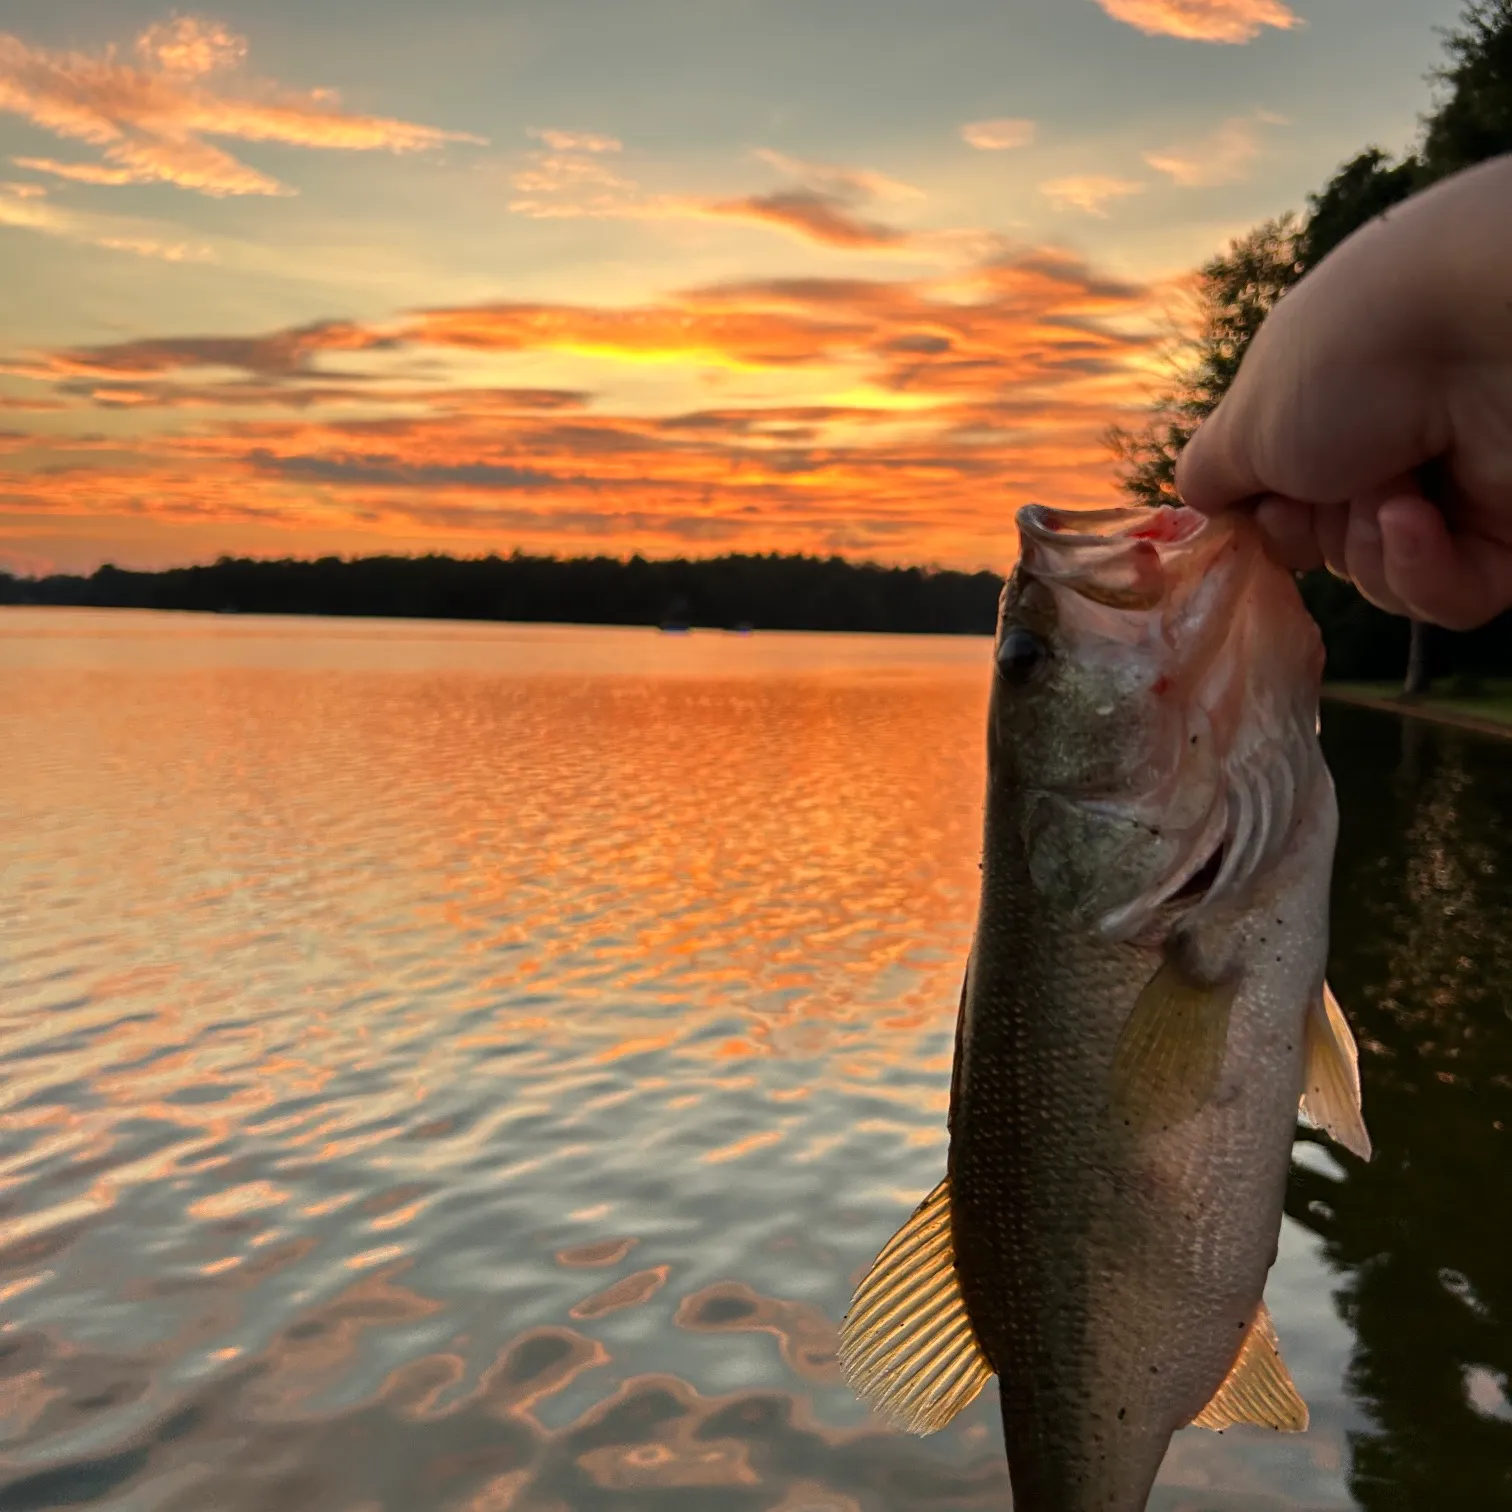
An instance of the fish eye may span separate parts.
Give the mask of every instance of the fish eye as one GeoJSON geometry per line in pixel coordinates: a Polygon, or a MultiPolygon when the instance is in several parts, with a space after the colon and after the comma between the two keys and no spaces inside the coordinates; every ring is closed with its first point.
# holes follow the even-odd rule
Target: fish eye
{"type": "Polygon", "coordinates": [[[1040,638],[1025,628],[1018,627],[1011,630],[1004,636],[997,653],[997,666],[1004,679],[1012,685],[1021,686],[1031,678],[1048,656],[1048,649],[1040,638]]]}

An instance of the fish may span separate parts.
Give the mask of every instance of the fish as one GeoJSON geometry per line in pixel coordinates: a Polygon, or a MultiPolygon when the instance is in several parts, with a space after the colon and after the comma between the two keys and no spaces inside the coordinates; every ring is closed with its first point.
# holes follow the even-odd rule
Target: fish
{"type": "Polygon", "coordinates": [[[1263,1292],[1278,1250],[1284,1194],[1299,1115],[1353,1155],[1369,1159],[1354,1038],[1326,979],[1330,885],[1338,822],[1335,790],[1318,738],[1323,646],[1291,575],[1268,557],[1253,522],[1241,512],[1211,518],[1179,506],[1082,511],[1028,505],[1017,512],[1020,556],[1001,594],[987,722],[987,772],[979,905],[959,1006],[950,1092],[946,1173],[876,1258],[855,1293],[841,1330],[840,1363],[855,1392],[883,1418],[918,1434],[941,1429],[996,1375],[1015,1512],[1142,1512],[1176,1430],[1244,1424],[1302,1432],[1309,1414],[1284,1362],[1263,1292]]]}

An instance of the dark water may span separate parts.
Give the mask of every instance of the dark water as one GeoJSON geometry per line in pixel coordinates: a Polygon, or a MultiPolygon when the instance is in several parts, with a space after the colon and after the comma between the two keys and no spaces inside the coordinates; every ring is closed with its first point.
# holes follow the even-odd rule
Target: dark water
{"type": "MultiPolygon", "coordinates": [[[[980,641],[757,637],[0,610],[0,1512],[90,1506],[125,1512],[597,1512],[884,1512],[1007,1506],[994,1387],[944,1434],[920,1441],[880,1431],[837,1380],[833,1331],[857,1274],[942,1168],[952,1019],[974,904],[986,655],[980,641]]],[[[1358,711],[1329,709],[1324,730],[1344,804],[1333,983],[1358,1028],[1376,1160],[1366,1168],[1303,1137],[1269,1302],[1314,1423],[1307,1435],[1180,1433],[1165,1466],[1156,1512],[1512,1508],[1512,1154],[1511,746],[1358,711]]]]}

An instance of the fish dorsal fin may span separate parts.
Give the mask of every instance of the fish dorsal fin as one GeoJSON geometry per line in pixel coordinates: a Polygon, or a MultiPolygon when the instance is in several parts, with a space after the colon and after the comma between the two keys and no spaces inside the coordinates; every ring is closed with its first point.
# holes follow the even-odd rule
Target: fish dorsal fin
{"type": "Polygon", "coordinates": [[[1281,1356],[1277,1337],[1269,1312],[1262,1301],[1232,1369],[1210,1403],[1192,1420],[1195,1425],[1216,1430],[1245,1422],[1282,1431],[1304,1432],[1310,1416],[1281,1356]]]}
{"type": "Polygon", "coordinates": [[[1325,982],[1320,996],[1310,1006],[1306,1022],[1306,1074],[1300,1108],[1310,1122],[1347,1150],[1366,1162],[1371,1158],[1371,1142],[1363,1119],[1356,1043],[1338,1001],[1325,982]]]}
{"type": "Polygon", "coordinates": [[[967,1315],[955,1269],[951,1230],[950,1189],[947,1177],[925,1199],[880,1253],[858,1288],[841,1330],[839,1357],[847,1379],[857,1395],[880,1414],[910,1432],[922,1434],[941,1429],[975,1398],[992,1373],[967,1315]]]}
{"type": "Polygon", "coordinates": [[[1200,984],[1192,981],[1176,959],[1169,956],[1140,993],[1120,1035],[1113,1066],[1111,1108],[1115,1120],[1138,1134],[1157,1132],[1194,1116],[1215,1094],[1224,1059],[1231,1009],[1237,990],[1237,983],[1200,984]]]}

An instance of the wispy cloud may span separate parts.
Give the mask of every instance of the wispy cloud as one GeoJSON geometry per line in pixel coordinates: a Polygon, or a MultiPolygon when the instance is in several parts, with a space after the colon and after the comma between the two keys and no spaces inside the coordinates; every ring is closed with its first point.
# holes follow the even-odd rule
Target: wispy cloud
{"type": "Polygon", "coordinates": [[[564,131],[549,129],[532,129],[531,135],[542,141],[551,149],[563,152],[617,153],[623,150],[623,143],[614,137],[593,133],[564,131]]]}
{"type": "Polygon", "coordinates": [[[136,377],[198,369],[231,369],[267,378],[294,379],[315,373],[315,359],[325,353],[391,350],[400,343],[398,336],[349,321],[323,321],[282,330],[262,337],[187,337],[137,340],[98,347],[67,350],[52,354],[39,369],[12,362],[5,370],[25,376],[128,375],[136,377]]]}
{"type": "Polygon", "coordinates": [[[187,16],[151,27],[137,39],[135,63],[123,60],[112,48],[99,55],[32,48],[16,36],[0,33],[0,110],[20,116],[58,137],[99,148],[103,161],[60,161],[46,156],[23,159],[23,167],[76,181],[104,185],[164,182],[213,196],[290,194],[294,189],[206,140],[210,137],[340,150],[410,152],[434,148],[448,142],[482,142],[469,134],[346,111],[330,90],[293,91],[273,83],[240,76],[248,45],[220,22],[187,16]]]}
{"type": "Polygon", "coordinates": [[[873,199],[887,201],[921,200],[927,196],[921,188],[875,170],[834,164],[796,157],[771,148],[757,148],[753,155],[758,160],[817,192],[855,199],[873,199]]]}
{"type": "Polygon", "coordinates": [[[1229,118],[1209,137],[1192,143],[1146,152],[1143,156],[1149,166],[1170,176],[1176,183],[1185,187],[1209,187],[1242,181],[1262,151],[1261,130],[1263,126],[1285,124],[1284,118],[1267,112],[1258,112],[1252,115],[1229,118]]]}
{"type": "Polygon", "coordinates": [[[1301,25],[1300,18],[1280,0],[1096,0],[1106,14],[1145,33],[1201,42],[1234,44],[1252,41],[1265,26],[1284,30],[1301,25]]]}
{"type": "Polygon", "coordinates": [[[703,213],[769,224],[815,242],[844,249],[875,249],[895,246],[906,240],[906,233],[893,227],[864,219],[854,214],[843,197],[810,189],[797,189],[706,204],[703,213]]]}
{"type": "Polygon", "coordinates": [[[985,120],[962,125],[961,136],[966,143],[981,150],[1011,150],[1031,144],[1036,137],[1036,124],[1032,119],[1004,117],[985,120]]]}
{"type": "Polygon", "coordinates": [[[1144,192],[1146,185],[1139,181],[1096,174],[1066,176],[1041,184],[1040,190],[1058,209],[1076,209],[1101,218],[1107,215],[1106,206],[1112,201],[1144,192]]]}
{"type": "Polygon", "coordinates": [[[612,137],[571,131],[538,129],[531,133],[545,145],[530,152],[511,180],[517,197],[509,203],[512,211],[535,218],[706,219],[740,220],[783,231],[813,243],[850,250],[895,248],[908,240],[906,232],[857,213],[871,200],[922,199],[923,191],[879,172],[795,158],[771,149],[757,149],[756,159],[799,181],[794,187],[721,199],[655,192],[645,188],[621,167],[624,144],[612,137]]]}
{"type": "Polygon", "coordinates": [[[31,183],[0,182],[0,225],[33,232],[71,242],[172,262],[213,261],[210,247],[178,237],[163,236],[158,229],[127,219],[84,212],[53,204],[42,185],[31,183]]]}
{"type": "Polygon", "coordinates": [[[102,451],[87,430],[29,438],[37,458],[11,469],[0,510],[135,520],[134,529],[199,526],[360,530],[369,540],[430,538],[462,550],[507,543],[567,550],[610,532],[619,550],[806,549],[975,562],[1006,556],[1013,503],[1035,496],[1073,505],[1107,501],[1113,491],[1100,435],[1111,417],[1143,394],[1141,372],[1153,349],[1150,293],[1051,247],[1020,247],[945,280],[796,278],[715,283],[628,308],[568,303],[462,304],[409,313],[382,324],[327,321],[258,334],[152,338],[35,353],[4,365],[43,401],[133,412],[131,434],[102,451]],[[616,369],[653,361],[717,391],[734,381],[748,397],[655,412],[613,401],[616,369]],[[497,373],[518,359],[533,374],[554,355],[602,373],[603,388],[457,387],[458,360],[497,373]],[[413,357],[406,381],[394,380],[394,355],[413,357]],[[416,383],[427,367],[449,374],[445,382],[416,383]]]}
{"type": "Polygon", "coordinates": [[[614,218],[642,218],[664,213],[672,201],[649,194],[617,166],[624,145],[613,137],[551,129],[533,129],[531,135],[544,146],[528,151],[511,181],[516,196],[508,206],[515,213],[539,219],[614,218]]]}

